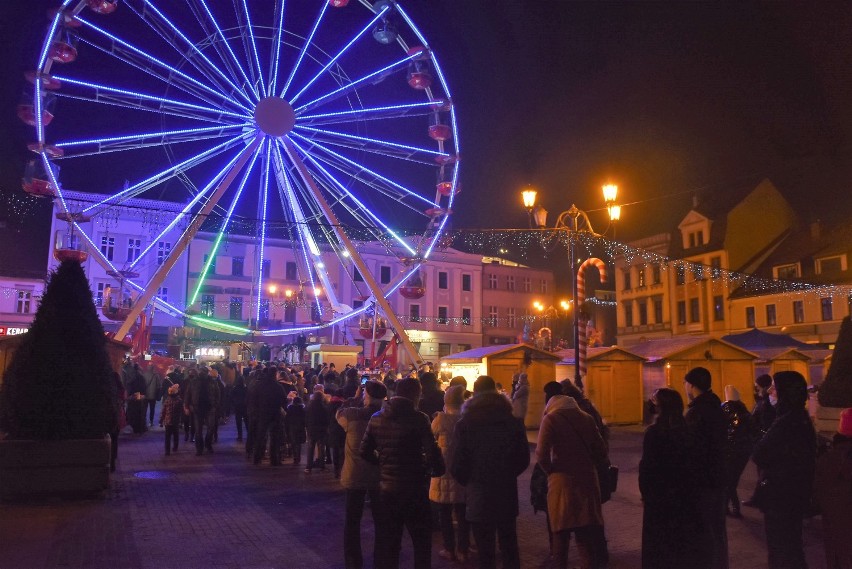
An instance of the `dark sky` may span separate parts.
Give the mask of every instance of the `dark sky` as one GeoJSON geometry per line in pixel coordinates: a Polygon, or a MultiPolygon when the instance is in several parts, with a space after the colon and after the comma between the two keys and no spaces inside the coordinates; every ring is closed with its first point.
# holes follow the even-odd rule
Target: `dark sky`
{"type": "MultiPolygon", "coordinates": [[[[852,166],[852,4],[841,2],[800,3],[640,3],[566,2],[555,0],[410,0],[404,3],[426,34],[444,68],[455,99],[461,131],[463,193],[458,197],[455,227],[518,227],[527,224],[518,193],[527,182],[542,190],[544,206],[555,214],[575,202],[583,209],[601,208],[600,186],[609,180],[620,185],[622,203],[643,202],[623,209],[625,233],[672,221],[696,192],[704,199],[751,185],[768,176],[806,217],[848,217],[851,210],[847,198],[852,166]]],[[[18,124],[14,108],[22,83],[22,71],[31,67],[45,24],[45,8],[57,2],[14,0],[0,6],[0,43],[3,47],[0,155],[0,188],[17,192],[29,128],[18,124]]],[[[46,243],[31,236],[47,216],[31,214],[33,221],[14,234],[14,222],[0,232],[0,263],[43,268],[46,243]],[[35,256],[19,245],[23,239],[35,242],[35,256]]],[[[593,220],[603,224],[602,212],[593,213],[593,220]]],[[[0,201],[0,216],[9,202],[0,201]]]]}

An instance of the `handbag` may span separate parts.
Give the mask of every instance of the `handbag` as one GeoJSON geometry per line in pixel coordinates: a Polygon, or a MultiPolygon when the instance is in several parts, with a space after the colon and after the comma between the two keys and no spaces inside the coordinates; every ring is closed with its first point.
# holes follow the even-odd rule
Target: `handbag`
{"type": "MultiPolygon", "coordinates": [[[[601,496],[601,504],[609,501],[617,488],[619,470],[618,466],[610,464],[606,466],[596,468],[597,472],[601,496]]],[[[586,450],[587,454],[591,457],[591,452],[585,440],[569,421],[568,424],[572,429],[581,441],[586,450]]]]}

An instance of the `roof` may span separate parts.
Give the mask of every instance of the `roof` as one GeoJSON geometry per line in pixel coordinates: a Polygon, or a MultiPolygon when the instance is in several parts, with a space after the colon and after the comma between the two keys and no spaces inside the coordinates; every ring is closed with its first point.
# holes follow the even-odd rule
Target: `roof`
{"type": "MultiPolygon", "coordinates": [[[[612,352],[620,352],[638,359],[647,359],[630,350],[617,346],[604,346],[600,347],[591,347],[587,349],[587,360],[592,360],[603,356],[612,352]]],[[[558,350],[555,354],[561,358],[560,364],[574,364],[574,352],[573,348],[558,350]]]]}
{"type": "Polygon", "coordinates": [[[775,348],[760,348],[752,350],[759,356],[761,360],[769,361],[782,358],[780,357],[788,354],[799,357],[799,358],[807,361],[814,359],[811,355],[796,348],[788,347],[779,347],[775,348]]]}
{"type": "Polygon", "coordinates": [[[648,340],[631,346],[630,348],[631,352],[644,358],[651,362],[657,361],[663,359],[671,358],[683,352],[705,343],[710,342],[716,342],[728,346],[757,358],[757,354],[723,340],[709,336],[689,336],[685,337],[679,337],[648,340]]]}
{"type": "Polygon", "coordinates": [[[791,347],[807,349],[813,347],[786,334],[778,334],[766,332],[753,327],[753,329],[743,333],[727,335],[722,337],[723,340],[742,348],[755,350],[768,348],[791,347]]]}
{"type": "Polygon", "coordinates": [[[485,346],[464,351],[441,358],[442,361],[454,362],[461,363],[465,361],[480,360],[484,358],[510,352],[514,350],[523,349],[528,350],[533,353],[533,359],[550,359],[557,362],[560,358],[554,353],[542,350],[526,344],[504,344],[500,345],[485,346]]]}

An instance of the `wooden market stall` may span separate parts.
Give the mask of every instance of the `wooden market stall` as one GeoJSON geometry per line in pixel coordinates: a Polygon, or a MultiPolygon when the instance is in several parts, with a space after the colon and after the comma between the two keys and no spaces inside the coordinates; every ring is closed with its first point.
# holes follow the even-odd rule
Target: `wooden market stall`
{"type": "Polygon", "coordinates": [[[757,354],[759,359],[755,363],[755,376],[765,374],[773,375],[777,372],[782,371],[796,371],[803,375],[809,383],[811,382],[810,373],[812,356],[804,352],[797,348],[788,348],[777,348],[755,349],[751,351],[757,354]]]}

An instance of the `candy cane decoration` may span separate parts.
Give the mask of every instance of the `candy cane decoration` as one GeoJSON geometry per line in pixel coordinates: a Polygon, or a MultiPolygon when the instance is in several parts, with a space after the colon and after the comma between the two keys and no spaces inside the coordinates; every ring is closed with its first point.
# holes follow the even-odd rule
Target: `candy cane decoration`
{"type": "MultiPolygon", "coordinates": [[[[607,281],[607,276],[606,265],[601,259],[592,257],[583,262],[578,269],[577,278],[577,299],[575,299],[575,311],[579,311],[585,300],[585,270],[589,267],[595,266],[598,269],[602,283],[607,281]]],[[[588,344],[587,335],[587,327],[588,321],[586,317],[579,319],[579,372],[581,378],[585,378],[587,371],[586,357],[588,344]]],[[[579,312],[575,312],[575,318],[580,318],[579,312]]]]}

